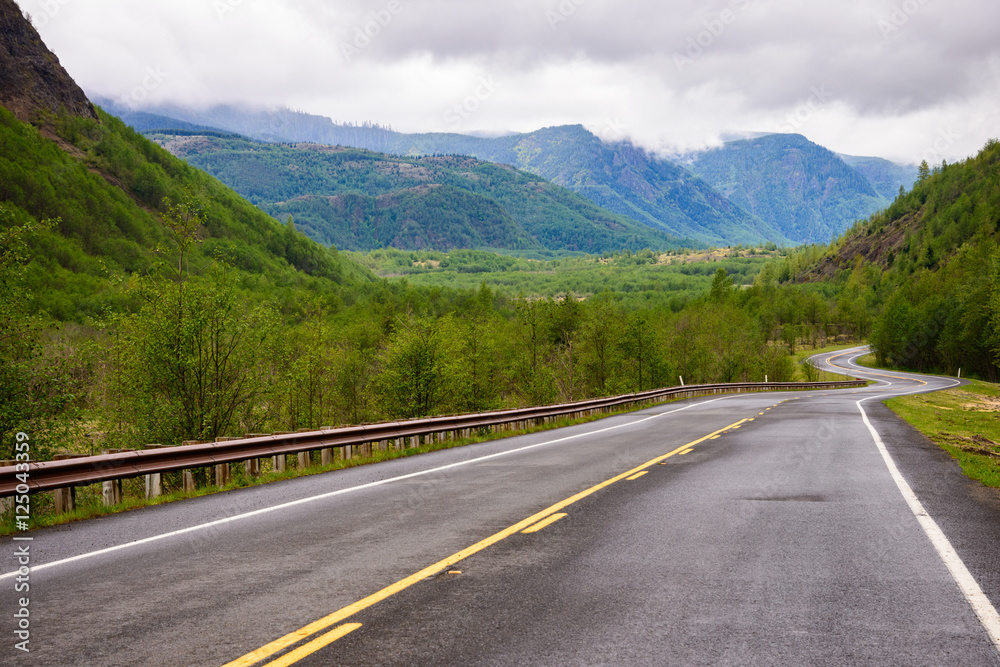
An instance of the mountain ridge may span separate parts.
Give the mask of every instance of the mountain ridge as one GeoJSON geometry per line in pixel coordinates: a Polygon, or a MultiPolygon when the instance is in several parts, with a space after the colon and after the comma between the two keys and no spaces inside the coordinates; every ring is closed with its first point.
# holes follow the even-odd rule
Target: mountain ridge
{"type": "Polygon", "coordinates": [[[669,250],[682,244],[678,239],[602,209],[578,194],[525,171],[464,156],[401,157],[359,149],[313,144],[278,145],[234,137],[150,133],[151,137],[179,157],[217,177],[279,220],[291,215],[299,227],[316,240],[350,250],[369,250],[386,247],[405,249],[502,248],[515,250],[604,252],[625,249],[636,251],[646,247],[669,250]]]}
{"type": "MultiPolygon", "coordinates": [[[[680,238],[690,238],[702,243],[722,245],[771,241],[782,244],[792,242],[773,227],[726,200],[708,184],[676,164],[660,159],[626,141],[607,145],[581,125],[548,127],[528,133],[486,137],[447,133],[404,134],[376,124],[338,125],[328,118],[281,109],[273,111],[221,106],[202,111],[166,106],[146,109],[147,116],[136,116],[136,130],[147,132],[157,129],[151,115],[173,117],[182,122],[215,127],[262,141],[295,143],[307,141],[354,147],[401,156],[448,154],[468,155],[481,160],[506,164],[529,171],[579,193],[604,208],[680,238]]],[[[136,113],[105,100],[111,113],[136,113]]]]}
{"type": "Polygon", "coordinates": [[[890,171],[877,158],[856,158],[848,156],[859,168],[852,167],[840,156],[798,134],[772,134],[761,137],[734,141],[690,156],[690,168],[735,203],[773,224],[793,240],[806,243],[825,242],[842,233],[856,221],[865,218],[889,205],[903,183],[896,181],[897,173],[890,171]],[[874,177],[878,173],[881,191],[863,174],[865,170],[874,177]]]}

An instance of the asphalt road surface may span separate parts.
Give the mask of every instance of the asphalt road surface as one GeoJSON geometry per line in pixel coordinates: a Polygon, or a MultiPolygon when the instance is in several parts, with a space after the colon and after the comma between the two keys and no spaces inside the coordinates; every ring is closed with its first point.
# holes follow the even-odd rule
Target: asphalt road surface
{"type": "Polygon", "coordinates": [[[1000,496],[963,477],[953,460],[892,415],[880,402],[886,396],[955,386],[955,380],[860,369],[852,364],[859,350],[821,359],[878,383],[860,390],[744,394],[676,402],[582,425],[210,496],[34,532],[30,543],[0,539],[0,585],[5,642],[0,645],[0,664],[65,665],[812,665],[1000,665],[1000,623],[993,604],[1000,601],[1000,496]],[[30,593],[15,593],[16,549],[31,545],[30,593]],[[21,596],[30,596],[30,654],[15,649],[21,596]]]}

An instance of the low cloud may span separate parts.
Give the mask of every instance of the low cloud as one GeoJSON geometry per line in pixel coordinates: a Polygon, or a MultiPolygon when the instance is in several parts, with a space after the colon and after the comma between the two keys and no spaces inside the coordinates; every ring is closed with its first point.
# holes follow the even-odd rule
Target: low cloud
{"type": "Polygon", "coordinates": [[[21,0],[22,9],[44,19],[36,22],[45,40],[85,89],[117,99],[139,86],[149,67],[171,73],[148,97],[150,101],[201,105],[233,103],[294,107],[340,120],[376,120],[410,132],[449,129],[446,112],[470,97],[484,78],[502,83],[461,122],[461,131],[525,131],[552,124],[582,123],[594,129],[613,127],[650,148],[667,152],[712,145],[727,131],[797,131],[836,150],[914,160],[924,153],[924,144],[950,125],[961,138],[952,143],[948,160],[970,154],[998,132],[996,110],[1000,105],[1000,45],[992,31],[1000,22],[1000,5],[986,0],[848,0],[838,3],[791,0],[644,1],[560,0],[497,2],[445,0],[284,0],[21,0]]]}

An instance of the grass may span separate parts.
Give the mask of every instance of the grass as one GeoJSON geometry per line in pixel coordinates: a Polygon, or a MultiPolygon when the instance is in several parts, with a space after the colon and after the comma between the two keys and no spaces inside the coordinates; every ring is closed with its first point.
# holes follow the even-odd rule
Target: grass
{"type": "Polygon", "coordinates": [[[1000,488],[1000,385],[974,380],[968,385],[928,394],[900,397],[886,401],[887,406],[956,459],[967,476],[991,487],[1000,488]]]}

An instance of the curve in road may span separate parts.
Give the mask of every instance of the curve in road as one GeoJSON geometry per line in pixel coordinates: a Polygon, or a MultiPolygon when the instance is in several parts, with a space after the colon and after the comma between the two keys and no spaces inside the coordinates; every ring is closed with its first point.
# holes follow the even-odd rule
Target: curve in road
{"type": "MultiPolygon", "coordinates": [[[[1000,596],[996,549],[1000,512],[997,496],[963,477],[949,457],[893,416],[879,401],[889,396],[945,388],[955,380],[862,369],[855,364],[861,349],[818,358],[817,364],[877,381],[867,389],[739,395],[662,405],[581,425],[201,498],[32,533],[31,611],[32,663],[47,664],[327,665],[332,664],[999,664],[989,600],[1000,596]],[[941,556],[931,523],[952,550],[941,556]]],[[[9,537],[0,543],[8,576],[18,569],[9,537]]],[[[6,618],[14,614],[13,594],[3,597],[6,618]]],[[[13,590],[16,576],[0,582],[13,590]]]]}

